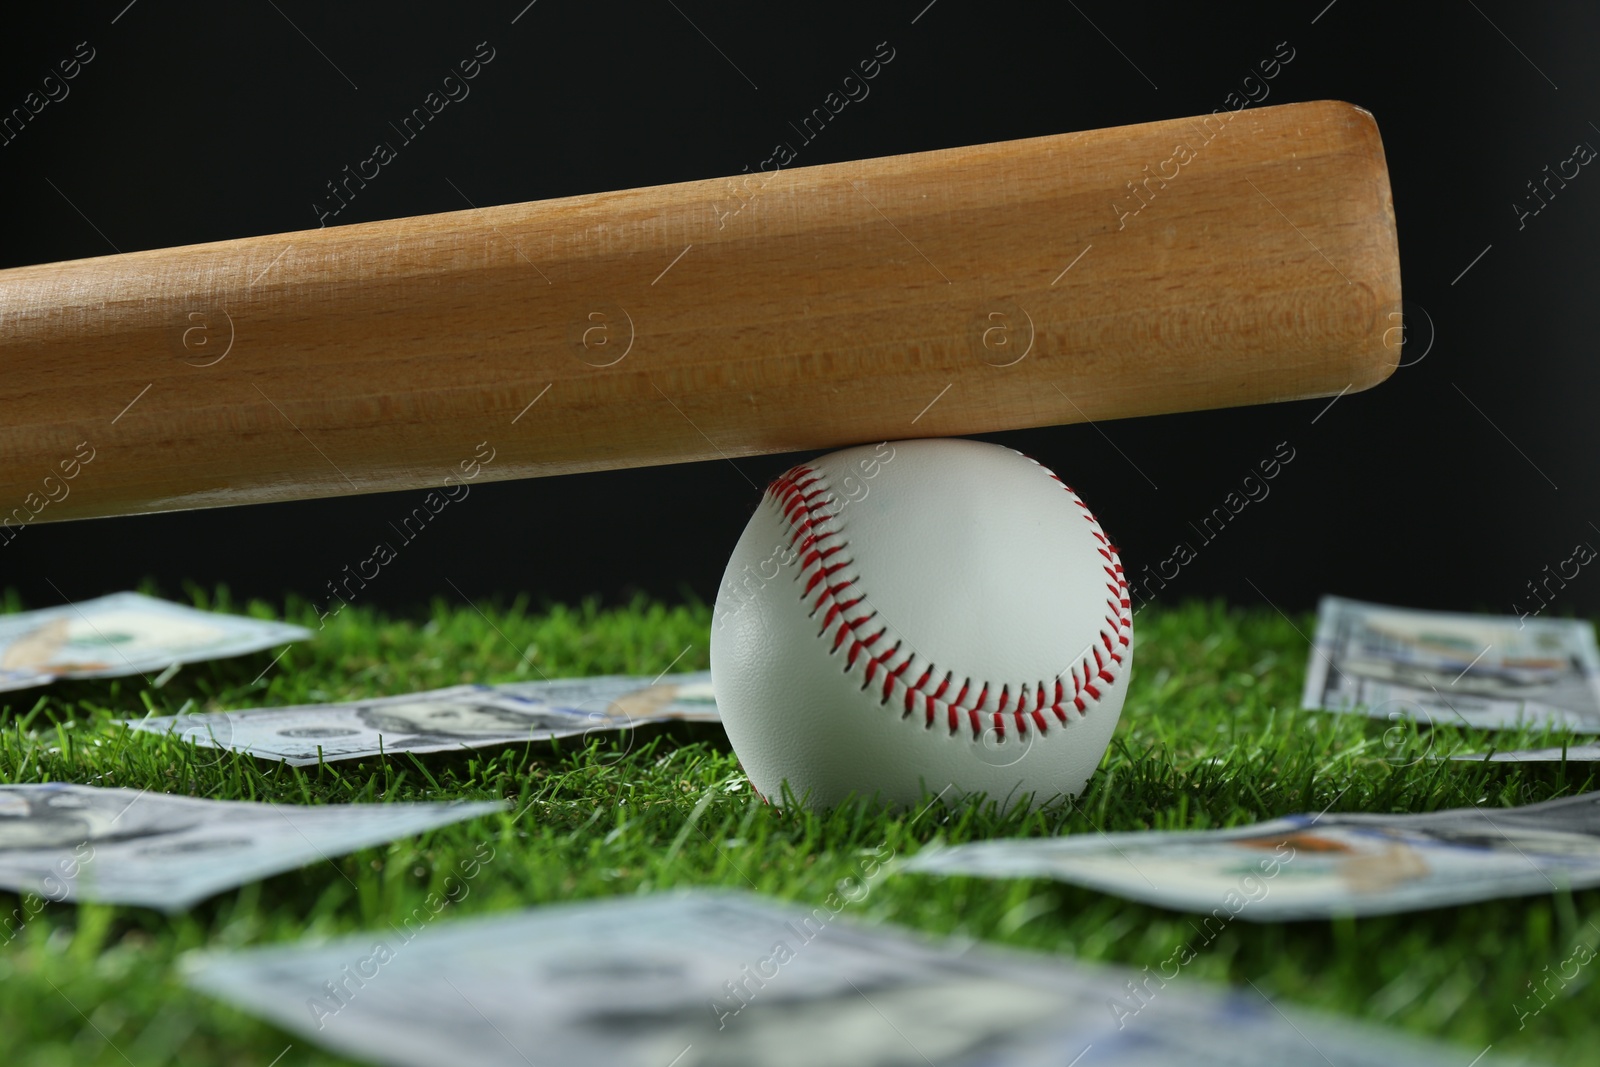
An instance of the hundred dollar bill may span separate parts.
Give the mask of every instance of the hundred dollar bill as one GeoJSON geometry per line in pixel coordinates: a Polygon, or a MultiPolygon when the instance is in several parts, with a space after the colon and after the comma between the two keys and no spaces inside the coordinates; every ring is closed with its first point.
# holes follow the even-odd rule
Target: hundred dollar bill
{"type": "Polygon", "coordinates": [[[0,691],[44,684],[59,678],[100,678],[156,673],[177,664],[236,656],[311,637],[311,631],[295,625],[194,609],[129,591],[58,607],[0,616],[0,691]]]}
{"type": "Polygon", "coordinates": [[[1150,1067],[1180,1063],[1209,1067],[1387,1067],[1393,1064],[1463,1067],[1474,1053],[1270,1003],[1261,994],[1169,981],[1130,969],[1082,966],[1067,959],[927,938],[891,928],[858,926],[838,914],[868,891],[870,873],[813,909],[735,893],[695,892],[563,905],[437,924],[415,931],[388,928],[326,942],[195,954],[183,959],[188,984],[348,1056],[403,1067],[464,1062],[486,1067],[749,1067],[852,1067],[1150,1067]]]}
{"type": "Polygon", "coordinates": [[[1051,878],[1167,908],[1208,914],[1196,940],[1206,944],[1235,919],[1263,922],[1399,912],[1600,885],[1600,791],[1521,807],[1455,809],[1416,815],[1360,814],[1295,815],[1249,826],[1215,831],[1098,833],[1056,838],[998,840],[925,850],[901,866],[903,871],[1002,878],[1051,878]]]}
{"type": "Polygon", "coordinates": [[[1441,723],[1483,728],[1560,726],[1600,734],[1600,657],[1593,626],[1582,620],[1462,614],[1390,607],[1331,597],[1323,597],[1302,700],[1303,708],[1362,713],[1376,718],[1441,723]]]}
{"type": "MultiPolygon", "coordinates": [[[[465,803],[382,803],[308,806],[198,799],[131,789],[48,783],[0,786],[0,888],[57,901],[88,901],[135,905],[177,911],[224,890],[333,857],[505,808],[500,801],[465,803]]],[[[9,935],[20,915],[0,916],[9,935]]]]}
{"type": "Polygon", "coordinates": [[[463,685],[443,689],[340,703],[286,706],[149,717],[122,721],[124,725],[139,731],[174,734],[201,746],[238,752],[299,766],[400,752],[421,753],[474,748],[583,735],[593,731],[619,729],[632,723],[582,706],[556,706],[485,686],[463,685]]]}
{"type": "Polygon", "coordinates": [[[495,690],[587,715],[599,715],[623,725],[638,722],[721,722],[708,670],[689,673],[661,675],[651,680],[641,676],[601,676],[547,680],[496,685],[495,690]]]}

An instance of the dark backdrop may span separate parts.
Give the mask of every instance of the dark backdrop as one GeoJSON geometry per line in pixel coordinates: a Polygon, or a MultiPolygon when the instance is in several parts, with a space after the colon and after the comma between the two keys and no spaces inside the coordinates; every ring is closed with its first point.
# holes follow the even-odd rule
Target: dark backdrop
{"type": "MultiPolygon", "coordinates": [[[[1376,390],[1339,399],[993,435],[1056,468],[1095,506],[1135,575],[1187,540],[1199,553],[1165,592],[1308,608],[1323,591],[1415,605],[1506,610],[1585,541],[1600,547],[1593,308],[1600,168],[1586,167],[1534,216],[1526,184],[1600,137],[1600,8],[1591,2],[1521,4],[1492,0],[1406,5],[1350,0],[1250,4],[1002,3],[951,0],[775,6],[688,0],[353,5],[280,0],[217,4],[116,0],[5,16],[0,39],[0,110],[9,111],[85,41],[94,58],[0,153],[3,267],[309,228],[326,182],[483,40],[496,52],[468,98],[440,118],[337,217],[340,224],[581,193],[731,174],[750,163],[881,40],[897,50],[892,66],[806,150],[806,165],[1208,113],[1284,41],[1295,56],[1271,84],[1267,104],[1340,97],[1376,113],[1392,170],[1410,329],[1405,367],[1376,390]],[[1270,488],[1208,545],[1191,528],[1284,441],[1295,453],[1270,488]]],[[[741,474],[718,462],[475,486],[468,506],[446,511],[363,595],[403,610],[437,596],[713,596],[725,558],[758,496],[741,474]]],[[[292,590],[314,597],[421,494],[384,495],[34,526],[0,551],[0,578],[34,607],[123,588],[151,576],[169,593],[187,579],[275,599],[292,590]]],[[[1550,611],[1600,611],[1600,578],[1582,569],[1554,599],[1550,611]]],[[[740,460],[747,479],[761,485],[798,456],[740,460]]]]}

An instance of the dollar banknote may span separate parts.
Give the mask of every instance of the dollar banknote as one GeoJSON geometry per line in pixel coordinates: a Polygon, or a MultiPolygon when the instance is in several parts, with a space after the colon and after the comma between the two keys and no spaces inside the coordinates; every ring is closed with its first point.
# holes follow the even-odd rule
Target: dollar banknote
{"type": "Polygon", "coordinates": [[[59,678],[103,678],[142,674],[151,677],[174,665],[235,656],[311,637],[311,631],[296,625],[196,609],[129,591],[58,607],[0,615],[0,691],[42,685],[59,678]]]}
{"type": "Polygon", "coordinates": [[[170,911],[182,910],[215,893],[315,862],[505,808],[500,801],[461,803],[383,803],[304,806],[262,802],[221,801],[166,795],[147,791],[58,783],[0,786],[0,888],[55,901],[90,901],[145,906],[170,911]]]}
{"type": "Polygon", "coordinates": [[[461,1063],[492,1067],[750,1067],[927,1067],[1170,1067],[1387,1067],[1399,1063],[1429,1067],[1484,1067],[1504,1061],[1303,1011],[1250,993],[1153,978],[1148,970],[1083,966],[1068,959],[927,938],[892,928],[859,926],[839,914],[859,897],[852,889],[813,908],[740,894],[701,891],[562,905],[406,929],[388,928],[326,942],[195,954],[183,960],[188,984],[346,1055],[400,1067],[461,1063]]]}
{"type": "Polygon", "coordinates": [[[1295,815],[1249,826],[1214,831],[1087,833],[1065,837],[998,840],[925,850],[904,863],[903,871],[1002,878],[1051,878],[1167,908],[1207,914],[1196,935],[1206,944],[1235,919],[1262,922],[1390,913],[1600,885],[1600,791],[1521,807],[1455,809],[1416,815],[1330,813],[1295,815]]]}
{"type": "Polygon", "coordinates": [[[618,723],[683,721],[688,722],[721,722],[708,671],[646,677],[639,676],[602,676],[557,679],[496,685],[496,690],[583,714],[603,716],[618,723]]]}
{"type": "Polygon", "coordinates": [[[175,734],[201,746],[240,752],[297,766],[398,752],[433,752],[587,735],[670,721],[719,722],[708,671],[648,678],[641,676],[602,676],[486,686],[470,685],[358,701],[157,716],[123,722],[139,731],[175,734]]]}
{"type": "Polygon", "coordinates": [[[1600,734],[1600,657],[1592,624],[1583,620],[1463,614],[1383,606],[1330,596],[1322,599],[1302,700],[1303,708],[1356,713],[1393,721],[1408,720],[1481,728],[1558,727],[1600,734]]]}
{"type": "Polygon", "coordinates": [[[443,689],[340,703],[285,706],[159,716],[123,721],[123,725],[139,731],[172,734],[200,746],[241,753],[298,766],[403,752],[436,752],[586,735],[592,731],[618,729],[632,722],[609,715],[601,705],[559,706],[485,686],[463,685],[443,689]]]}

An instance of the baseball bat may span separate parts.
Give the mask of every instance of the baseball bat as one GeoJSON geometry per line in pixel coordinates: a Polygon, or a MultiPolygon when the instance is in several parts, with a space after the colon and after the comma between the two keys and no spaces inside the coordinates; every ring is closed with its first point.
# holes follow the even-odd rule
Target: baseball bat
{"type": "Polygon", "coordinates": [[[783,147],[756,172],[715,179],[0,270],[0,541],[32,522],[380,491],[840,446],[886,439],[965,434],[1330,395],[1375,385],[1396,366],[1400,289],[1395,223],[1381,140],[1371,114],[1345,102],[1318,101],[837,164],[786,169],[783,147]]]}

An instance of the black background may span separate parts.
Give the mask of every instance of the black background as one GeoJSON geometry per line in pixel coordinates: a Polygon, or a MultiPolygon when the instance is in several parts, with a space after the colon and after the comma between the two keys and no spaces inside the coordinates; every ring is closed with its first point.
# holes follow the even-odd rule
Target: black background
{"type": "MultiPolygon", "coordinates": [[[[1323,592],[1438,608],[1534,608],[1525,587],[1586,542],[1600,547],[1593,309],[1600,176],[1589,166],[1520,230],[1513,203],[1581,141],[1600,147],[1600,7],[1590,2],[1515,4],[1499,0],[1405,6],[1348,0],[1263,4],[987,3],[959,0],[774,6],[667,0],[355,5],[272,0],[227,5],[117,0],[6,17],[0,41],[0,110],[9,111],[84,40],[96,57],[11,143],[0,145],[1,267],[311,228],[326,181],[363,156],[378,130],[409,109],[482,40],[496,51],[466,99],[448,110],[337,217],[340,224],[481,206],[732,174],[755,161],[882,40],[896,49],[865,101],[850,106],[804,152],[807,165],[1209,113],[1284,41],[1295,57],[1270,84],[1269,104],[1338,97],[1371,109],[1385,138],[1399,224],[1410,364],[1373,392],[1298,403],[992,435],[1057,469],[1096,509],[1134,573],[1166,556],[1281,441],[1296,450],[1266,499],[1250,505],[1168,586],[1166,597],[1214,596],[1304,610],[1323,592]]],[[[721,462],[473,486],[470,503],[445,511],[362,595],[401,611],[436,597],[714,596],[726,557],[765,482],[799,456],[721,462]]],[[[37,607],[126,588],[149,576],[171,594],[186,578],[276,600],[289,590],[315,598],[422,495],[416,492],[34,526],[0,550],[0,581],[37,607]]],[[[1556,594],[1550,612],[1600,612],[1600,565],[1556,594]]]]}

